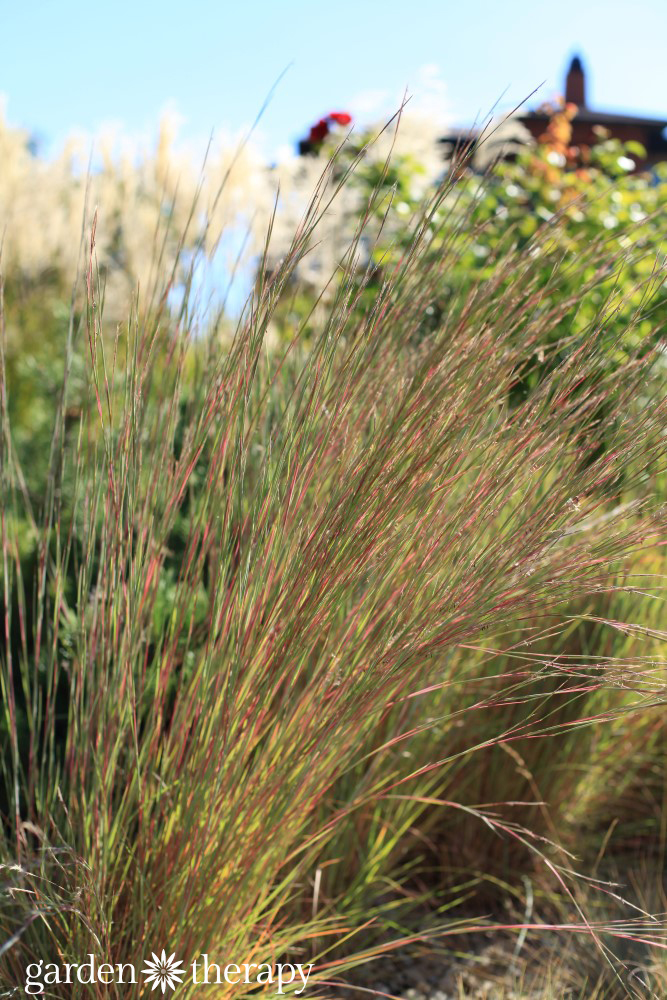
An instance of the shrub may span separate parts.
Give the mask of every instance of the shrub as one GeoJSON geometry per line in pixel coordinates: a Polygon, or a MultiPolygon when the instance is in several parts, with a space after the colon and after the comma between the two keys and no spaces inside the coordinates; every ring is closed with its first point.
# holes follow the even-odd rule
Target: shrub
{"type": "MultiPolygon", "coordinates": [[[[644,153],[637,143],[622,143],[600,130],[597,145],[580,149],[572,145],[570,121],[575,107],[551,107],[552,119],[539,143],[518,153],[513,161],[492,162],[483,175],[474,169],[476,152],[493,142],[496,125],[485,128],[476,143],[460,148],[450,163],[441,162],[440,171],[454,174],[458,183],[441,187],[425,217],[423,211],[425,186],[436,174],[432,154],[402,151],[385,159],[375,153],[372,130],[350,138],[342,148],[342,162],[331,178],[334,182],[357,164],[348,186],[356,194],[330,224],[339,241],[351,239],[359,214],[371,200],[374,207],[367,231],[373,232],[364,249],[374,267],[373,281],[368,282],[363,259],[360,280],[367,290],[363,303],[368,306],[388,273],[409,250],[420,224],[426,227],[425,239],[441,280],[434,285],[424,321],[425,330],[439,324],[443,313],[458,309],[480,282],[495,277],[498,259],[513,250],[529,250],[541,258],[543,286],[548,288],[554,268],[558,268],[557,299],[544,295],[539,307],[560,309],[567,298],[573,302],[572,310],[563,310],[560,324],[547,323],[536,352],[541,364],[530,368],[534,379],[542,369],[543,358],[559,360],[558,344],[572,332],[579,332],[598,322],[604,335],[610,364],[621,363],[643,344],[662,335],[665,313],[665,287],[662,266],[667,248],[661,222],[667,196],[667,172],[662,164],[649,173],[635,173],[633,157],[644,153]],[[438,272],[437,259],[446,253],[450,266],[438,272]],[[646,295],[653,284],[655,295],[646,295]]],[[[324,282],[312,270],[301,275],[301,288],[286,301],[281,329],[284,337],[310,314],[314,297],[320,294],[324,282]]],[[[326,227],[319,237],[324,246],[334,238],[326,227]]]]}

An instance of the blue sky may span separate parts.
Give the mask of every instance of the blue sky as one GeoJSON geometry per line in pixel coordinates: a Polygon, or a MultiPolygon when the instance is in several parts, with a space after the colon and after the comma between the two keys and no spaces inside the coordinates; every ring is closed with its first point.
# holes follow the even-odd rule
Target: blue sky
{"type": "Polygon", "coordinates": [[[235,134],[252,122],[278,76],[287,69],[260,124],[259,136],[269,157],[295,141],[315,119],[331,110],[349,110],[367,122],[395,110],[405,88],[435,114],[464,125],[487,111],[502,94],[502,108],[517,103],[542,82],[545,99],[560,89],[570,55],[580,51],[588,73],[589,104],[609,110],[630,110],[667,117],[667,4],[662,0],[556,0],[547,4],[533,0],[412,0],[340,0],[336,5],[304,0],[178,0],[116,0],[100,4],[81,0],[28,0],[22,4],[2,0],[0,82],[9,122],[37,134],[45,149],[54,148],[74,129],[90,132],[112,123],[132,134],[153,135],[161,111],[169,105],[183,118],[184,137],[203,142],[212,129],[235,134]]]}

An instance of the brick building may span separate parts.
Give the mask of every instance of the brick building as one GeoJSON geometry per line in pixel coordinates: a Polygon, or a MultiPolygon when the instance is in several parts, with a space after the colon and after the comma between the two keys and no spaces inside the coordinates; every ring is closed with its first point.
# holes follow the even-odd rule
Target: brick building
{"type": "MultiPolygon", "coordinates": [[[[667,140],[663,134],[667,126],[667,119],[657,119],[591,109],[587,104],[585,71],[580,57],[576,56],[572,59],[566,78],[564,92],[566,101],[576,105],[578,110],[572,121],[572,144],[579,146],[591,146],[600,140],[595,127],[602,127],[614,138],[624,141],[638,141],[646,150],[646,158],[633,157],[639,170],[648,169],[660,162],[667,162],[667,140]]],[[[549,111],[539,109],[530,111],[521,109],[500,124],[496,123],[485,139],[473,153],[473,165],[482,171],[496,158],[512,159],[523,145],[538,139],[544,133],[549,120],[549,111]]],[[[454,129],[441,139],[447,156],[451,156],[456,146],[465,146],[476,138],[474,130],[454,129]]]]}
{"type": "MultiPolygon", "coordinates": [[[[580,146],[594,144],[598,140],[594,130],[596,126],[605,128],[613,137],[623,141],[636,141],[642,144],[648,153],[646,159],[637,160],[638,169],[649,168],[659,162],[667,161],[667,141],[663,134],[667,124],[667,120],[633,116],[621,112],[617,113],[594,110],[588,106],[586,98],[586,83],[584,67],[579,56],[574,56],[565,79],[565,101],[577,105],[577,113],[572,122],[572,144],[580,146]]],[[[516,119],[524,125],[535,140],[544,132],[549,117],[545,111],[517,112],[516,119]]]]}

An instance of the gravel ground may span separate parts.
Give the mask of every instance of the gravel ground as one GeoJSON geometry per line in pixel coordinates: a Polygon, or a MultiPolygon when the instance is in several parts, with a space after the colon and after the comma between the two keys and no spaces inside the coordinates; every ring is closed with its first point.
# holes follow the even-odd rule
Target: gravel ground
{"type": "MultiPolygon", "coordinates": [[[[474,955],[466,958],[448,958],[440,954],[402,951],[388,954],[380,960],[370,963],[365,968],[348,972],[348,982],[362,989],[351,987],[345,991],[351,1000],[370,1000],[369,990],[407,1000],[546,1000],[544,977],[535,973],[531,976],[525,962],[516,961],[512,948],[496,943],[480,944],[474,955]]],[[[553,983],[547,997],[566,1000],[570,994],[564,984],[555,992],[553,983]]]]}

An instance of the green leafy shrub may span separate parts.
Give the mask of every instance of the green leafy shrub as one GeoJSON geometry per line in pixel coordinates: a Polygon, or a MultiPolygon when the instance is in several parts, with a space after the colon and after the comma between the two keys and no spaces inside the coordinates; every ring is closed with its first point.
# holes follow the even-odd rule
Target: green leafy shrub
{"type": "MultiPolygon", "coordinates": [[[[659,164],[651,174],[635,173],[633,157],[643,152],[637,143],[620,143],[600,130],[599,142],[591,148],[572,147],[570,121],[575,109],[572,105],[551,108],[552,118],[540,143],[517,154],[512,162],[497,162],[482,175],[473,170],[475,146],[464,146],[445,169],[457,177],[457,184],[440,190],[423,212],[425,166],[405,152],[384,161],[368,157],[373,133],[365,133],[345,143],[333,183],[355,165],[349,184],[357,190],[361,207],[371,203],[370,280],[367,267],[362,268],[360,307],[370,309],[386,278],[411,246],[420,225],[430,246],[425,258],[436,263],[445,254],[450,264],[433,287],[432,299],[425,309],[424,330],[439,325],[443,314],[458,310],[483,279],[493,280],[499,258],[509,252],[527,250],[541,259],[543,288],[548,288],[555,268],[559,274],[556,296],[543,295],[539,306],[545,313],[554,308],[562,312],[560,324],[547,323],[529,379],[564,357],[558,345],[595,323],[603,334],[610,364],[621,363],[643,344],[654,344],[663,331],[665,311],[664,259],[667,248],[661,223],[667,203],[667,167],[659,164]],[[563,309],[564,301],[572,302],[572,309],[563,309]]],[[[313,293],[305,286],[290,296],[283,337],[312,313],[313,293]]],[[[352,211],[339,222],[351,237],[359,209],[354,202],[352,211]]],[[[478,147],[494,137],[489,129],[476,140],[478,147]]]]}

